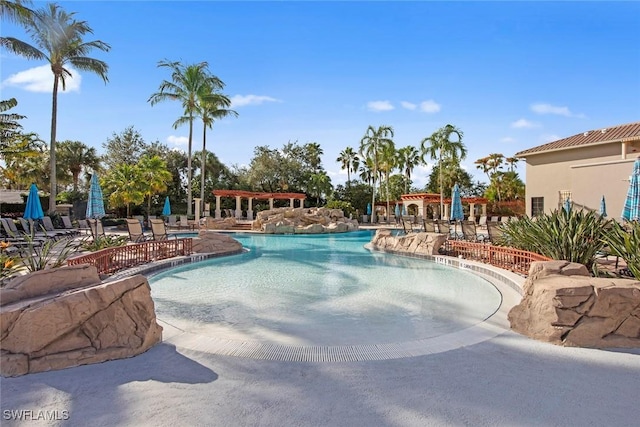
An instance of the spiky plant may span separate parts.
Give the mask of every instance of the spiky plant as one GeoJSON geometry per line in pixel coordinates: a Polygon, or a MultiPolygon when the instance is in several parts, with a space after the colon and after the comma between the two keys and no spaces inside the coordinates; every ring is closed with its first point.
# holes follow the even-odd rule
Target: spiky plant
{"type": "Polygon", "coordinates": [[[604,239],[612,226],[612,222],[595,212],[571,209],[567,212],[563,209],[559,209],[550,214],[544,214],[533,219],[526,217],[503,225],[503,238],[510,246],[521,249],[538,253],[556,260],[564,260],[584,264],[590,271],[597,255],[606,244],[604,239]]]}
{"type": "Polygon", "coordinates": [[[634,221],[629,224],[628,231],[615,221],[610,231],[604,238],[605,245],[608,245],[612,254],[621,257],[626,263],[629,270],[636,279],[640,280],[640,222],[634,221]]]}

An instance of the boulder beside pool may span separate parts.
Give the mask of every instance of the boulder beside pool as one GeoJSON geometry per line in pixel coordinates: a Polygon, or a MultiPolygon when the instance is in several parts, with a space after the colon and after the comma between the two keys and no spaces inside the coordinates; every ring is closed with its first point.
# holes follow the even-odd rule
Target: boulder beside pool
{"type": "Polygon", "coordinates": [[[20,278],[20,283],[10,288],[12,293],[19,293],[24,297],[0,307],[0,375],[5,376],[18,376],[31,373],[55,370],[135,356],[144,352],[162,340],[162,328],[156,321],[155,309],[147,279],[143,276],[137,275],[107,283],[101,283],[95,267],[84,265],[43,271],[20,278]],[[44,284],[58,282],[50,278],[68,273],[64,291],[57,286],[47,288],[44,284]],[[21,292],[21,288],[39,289],[38,294],[21,292]],[[74,283],[74,273],[80,267],[83,273],[77,275],[78,280],[74,283]]]}
{"type": "Polygon", "coordinates": [[[192,245],[192,252],[197,253],[228,254],[238,253],[243,250],[242,244],[235,239],[228,235],[210,230],[203,229],[199,231],[197,238],[193,238],[192,245]]]}
{"type": "Polygon", "coordinates": [[[256,231],[260,231],[266,234],[310,234],[339,233],[358,230],[359,226],[357,220],[352,219],[345,217],[342,209],[331,209],[322,207],[320,208],[278,208],[259,212],[256,219],[252,224],[252,230],[256,231]]]}

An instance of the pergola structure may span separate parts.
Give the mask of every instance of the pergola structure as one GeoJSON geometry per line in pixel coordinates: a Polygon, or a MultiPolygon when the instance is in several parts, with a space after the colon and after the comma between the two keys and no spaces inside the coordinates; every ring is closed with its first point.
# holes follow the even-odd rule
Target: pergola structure
{"type": "MultiPolygon", "coordinates": [[[[416,206],[417,211],[417,215],[424,217],[428,206],[432,206],[433,212],[438,212],[440,209],[440,195],[432,193],[414,193],[412,194],[406,194],[401,196],[402,203],[406,206],[408,212],[410,206],[416,206]]],[[[488,201],[486,198],[478,197],[462,197],[461,200],[463,204],[468,204],[470,208],[469,211],[472,216],[476,216],[476,205],[480,205],[481,207],[480,215],[487,216],[487,205],[488,201]]],[[[451,198],[446,198],[443,200],[444,204],[444,213],[439,213],[441,218],[448,218],[450,217],[449,213],[451,204],[451,198]]]]}
{"type": "Polygon", "coordinates": [[[215,218],[218,219],[222,218],[221,214],[220,203],[222,197],[235,197],[236,202],[235,217],[239,219],[242,218],[241,202],[243,197],[244,198],[248,199],[247,220],[253,220],[253,199],[262,200],[269,200],[269,208],[273,210],[273,200],[284,200],[289,199],[291,208],[294,208],[294,201],[299,199],[299,207],[303,207],[304,201],[307,196],[303,193],[275,193],[255,192],[240,190],[213,190],[213,193],[216,198],[215,214],[215,218]]]}

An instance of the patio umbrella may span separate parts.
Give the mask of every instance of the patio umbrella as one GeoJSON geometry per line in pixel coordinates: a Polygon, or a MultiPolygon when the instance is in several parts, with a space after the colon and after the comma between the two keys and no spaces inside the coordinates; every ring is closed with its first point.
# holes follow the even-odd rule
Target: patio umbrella
{"type": "Polygon", "coordinates": [[[30,220],[38,220],[43,218],[44,214],[39,196],[38,191],[36,184],[32,183],[30,187],[25,210],[23,218],[30,220]]]}
{"type": "Polygon", "coordinates": [[[407,214],[407,210],[406,205],[403,204],[402,211],[402,213],[405,217],[407,214]]]}
{"type": "Polygon", "coordinates": [[[396,217],[399,217],[400,215],[400,208],[398,204],[396,203],[395,207],[395,211],[394,212],[396,217]]]}
{"type": "Polygon", "coordinates": [[[606,217],[607,216],[606,207],[605,196],[603,195],[601,199],[600,206],[600,210],[599,212],[602,217],[606,217]]]}
{"type": "Polygon", "coordinates": [[[457,182],[453,189],[451,205],[451,219],[456,221],[463,220],[464,216],[461,199],[459,188],[457,182]]]}
{"type": "Polygon", "coordinates": [[[167,196],[166,196],[162,213],[163,216],[167,216],[171,215],[171,210],[169,197],[167,196]]]}
{"type": "Polygon", "coordinates": [[[631,173],[629,187],[621,215],[622,219],[629,221],[640,221],[640,157],[638,157],[634,163],[632,174],[631,173]]]}
{"type": "Polygon", "coordinates": [[[372,212],[371,203],[368,203],[367,206],[367,210],[366,208],[367,215],[371,215],[372,212]]]}
{"type": "Polygon", "coordinates": [[[568,213],[569,213],[571,209],[571,202],[569,198],[568,197],[565,199],[564,206],[563,204],[564,210],[568,213]]]}
{"type": "Polygon", "coordinates": [[[98,182],[97,173],[92,175],[89,193],[89,199],[87,204],[86,215],[87,218],[99,219],[105,216],[105,212],[102,191],[100,186],[98,182]]]}

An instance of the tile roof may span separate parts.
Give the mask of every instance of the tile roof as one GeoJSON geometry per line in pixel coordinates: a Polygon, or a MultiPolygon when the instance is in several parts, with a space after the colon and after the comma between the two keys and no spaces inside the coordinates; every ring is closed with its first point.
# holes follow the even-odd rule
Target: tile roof
{"type": "Polygon", "coordinates": [[[515,157],[525,157],[529,155],[562,149],[566,149],[601,143],[612,142],[617,142],[625,140],[640,140],[640,122],[632,123],[606,128],[591,130],[572,136],[555,141],[515,153],[515,157]]]}

